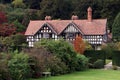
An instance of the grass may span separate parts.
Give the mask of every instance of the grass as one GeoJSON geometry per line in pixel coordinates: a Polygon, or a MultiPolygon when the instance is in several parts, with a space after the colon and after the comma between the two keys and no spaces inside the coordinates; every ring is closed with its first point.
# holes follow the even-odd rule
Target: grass
{"type": "Polygon", "coordinates": [[[89,71],[77,72],[65,75],[57,76],[50,77],[37,79],[29,79],[32,80],[120,80],[120,71],[110,70],[87,70],[89,71]]]}
{"type": "Polygon", "coordinates": [[[113,61],[109,59],[106,59],[106,64],[110,63],[111,62],[113,61]]]}

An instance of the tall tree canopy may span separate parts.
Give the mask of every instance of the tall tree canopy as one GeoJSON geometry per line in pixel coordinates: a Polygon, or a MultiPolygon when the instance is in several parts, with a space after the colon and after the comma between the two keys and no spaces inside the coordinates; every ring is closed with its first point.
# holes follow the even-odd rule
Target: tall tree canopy
{"type": "Polygon", "coordinates": [[[40,9],[40,2],[43,0],[23,0],[23,1],[26,5],[28,8],[35,9],[40,9]]]}
{"type": "Polygon", "coordinates": [[[41,5],[40,3],[41,7],[41,15],[43,20],[45,16],[48,15],[52,16],[54,18],[58,19],[58,18],[62,19],[66,19],[70,18],[70,14],[72,11],[71,5],[72,7],[71,3],[65,0],[42,0],[41,5]]]}
{"type": "Polygon", "coordinates": [[[38,19],[45,19],[43,18],[47,15],[52,16],[53,19],[70,19],[72,14],[77,15],[78,15],[80,19],[86,19],[87,17],[87,9],[90,5],[92,8],[93,14],[93,18],[96,19],[107,18],[108,22],[107,20],[108,24],[107,25],[110,30],[112,30],[112,25],[117,14],[119,13],[120,9],[120,0],[0,0],[0,3],[5,3],[9,3],[9,6],[8,4],[6,8],[5,5],[6,4],[2,5],[0,4],[0,11],[3,11],[7,13],[8,18],[8,22],[14,22],[16,18],[18,21],[22,23],[22,22],[26,22],[25,25],[25,26],[29,23],[29,20],[38,19]],[[33,12],[35,15],[32,14],[28,11],[33,11],[34,8],[34,11],[38,11],[37,12],[33,12]],[[18,12],[20,11],[13,12],[16,10],[21,10],[17,8],[21,8],[22,11],[18,12]],[[26,15],[21,15],[20,13],[24,13],[26,15]],[[29,15],[26,14],[31,14],[29,18],[29,15]],[[12,3],[14,5],[11,5],[12,3]],[[27,19],[28,21],[26,21],[27,19]],[[22,19],[24,20],[21,20],[22,19]],[[10,3],[11,2],[11,4],[10,3]]]}
{"type": "Polygon", "coordinates": [[[120,12],[119,12],[115,19],[112,27],[113,39],[119,41],[120,41],[120,12]]]}

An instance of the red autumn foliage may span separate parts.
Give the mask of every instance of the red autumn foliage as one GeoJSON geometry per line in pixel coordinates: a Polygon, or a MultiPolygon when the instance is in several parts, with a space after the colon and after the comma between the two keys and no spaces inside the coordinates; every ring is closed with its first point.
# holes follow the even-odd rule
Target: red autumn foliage
{"type": "Polygon", "coordinates": [[[4,25],[0,25],[0,36],[3,36],[4,37],[12,35],[12,34],[16,33],[16,27],[15,29],[13,24],[2,24],[4,25]]]}
{"type": "Polygon", "coordinates": [[[81,37],[80,36],[76,36],[74,43],[74,48],[77,53],[83,54],[85,50],[85,44],[81,37]]]}
{"type": "Polygon", "coordinates": [[[4,24],[2,23],[7,22],[7,18],[5,14],[6,13],[0,12],[0,24],[4,24]]]}

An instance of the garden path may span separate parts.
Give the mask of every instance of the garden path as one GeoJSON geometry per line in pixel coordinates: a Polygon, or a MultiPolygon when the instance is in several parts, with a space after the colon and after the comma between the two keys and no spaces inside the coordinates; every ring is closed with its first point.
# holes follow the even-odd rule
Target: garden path
{"type": "Polygon", "coordinates": [[[112,62],[109,63],[104,66],[104,68],[105,70],[112,69],[112,62]]]}

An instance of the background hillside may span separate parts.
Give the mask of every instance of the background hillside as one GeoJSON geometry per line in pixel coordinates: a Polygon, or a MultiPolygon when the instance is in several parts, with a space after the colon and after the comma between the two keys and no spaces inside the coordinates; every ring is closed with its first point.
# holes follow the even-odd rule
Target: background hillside
{"type": "MultiPolygon", "coordinates": [[[[9,25],[13,24],[13,27],[11,27],[16,29],[16,32],[23,32],[25,31],[28,24],[30,20],[37,20],[44,19],[45,16],[48,15],[52,16],[52,19],[71,19],[72,14],[80,16],[79,17],[79,19],[85,19],[87,16],[87,9],[90,5],[92,7],[93,11],[93,18],[95,19],[102,18],[106,18],[108,19],[108,23],[107,25],[110,30],[113,28],[111,27],[113,23],[114,19],[116,16],[120,11],[120,0],[0,0],[0,23],[1,25],[5,24],[9,25]]],[[[0,30],[0,36],[2,32],[0,30]]]]}

